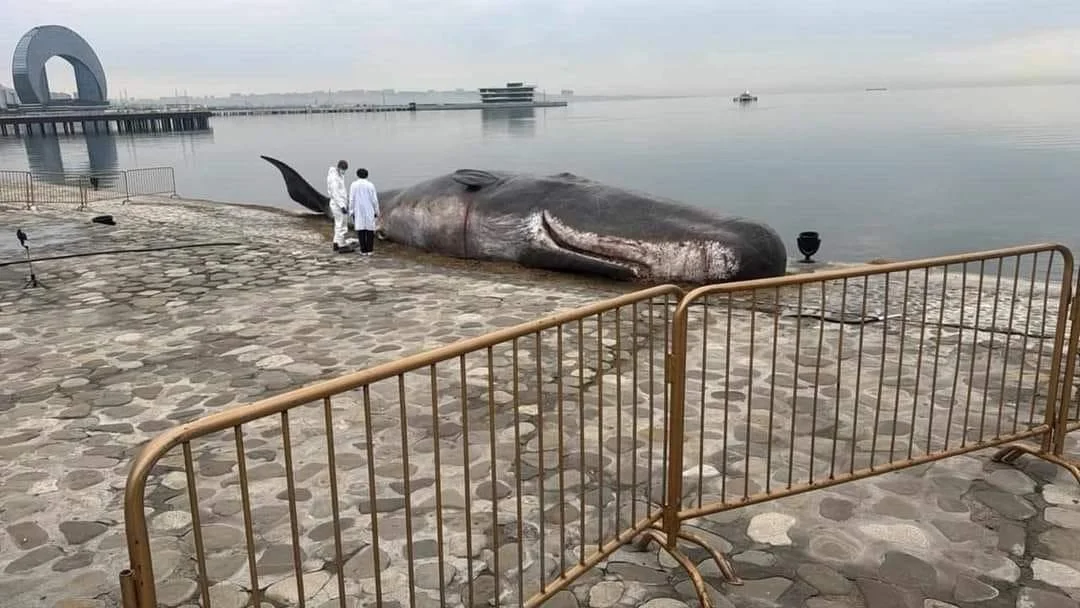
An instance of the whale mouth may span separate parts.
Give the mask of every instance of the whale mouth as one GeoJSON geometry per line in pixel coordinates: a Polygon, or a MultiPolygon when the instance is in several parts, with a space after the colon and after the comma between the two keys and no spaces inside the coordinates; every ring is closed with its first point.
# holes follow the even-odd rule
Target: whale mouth
{"type": "Polygon", "coordinates": [[[546,211],[542,211],[539,218],[541,228],[546,236],[560,249],[591,260],[617,266],[628,270],[636,277],[643,277],[649,274],[650,268],[648,263],[638,258],[631,257],[631,252],[641,246],[632,241],[589,233],[583,233],[567,226],[546,211]]]}
{"type": "Polygon", "coordinates": [[[620,270],[638,279],[657,280],[679,279],[695,283],[706,283],[730,280],[739,270],[739,259],[731,248],[720,242],[712,240],[650,241],[581,231],[563,222],[545,210],[539,213],[536,222],[539,232],[561,251],[582,260],[620,270]]]}

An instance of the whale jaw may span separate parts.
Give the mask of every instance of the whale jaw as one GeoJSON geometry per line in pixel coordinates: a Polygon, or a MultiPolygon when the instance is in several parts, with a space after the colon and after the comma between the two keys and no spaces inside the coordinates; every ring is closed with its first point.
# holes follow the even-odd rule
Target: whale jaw
{"type": "Polygon", "coordinates": [[[566,259],[573,266],[590,266],[593,273],[605,268],[601,273],[617,279],[633,279],[647,281],[674,281],[703,284],[728,281],[736,277],[740,268],[738,258],[732,249],[718,242],[706,240],[668,241],[644,241],[577,230],[546,210],[535,213],[528,219],[535,245],[566,259]]]}

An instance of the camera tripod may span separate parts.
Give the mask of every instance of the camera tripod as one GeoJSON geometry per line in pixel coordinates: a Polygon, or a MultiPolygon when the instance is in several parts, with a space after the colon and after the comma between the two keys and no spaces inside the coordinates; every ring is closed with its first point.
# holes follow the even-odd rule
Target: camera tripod
{"type": "Polygon", "coordinates": [[[21,228],[16,231],[16,235],[20,243],[24,250],[28,267],[29,274],[24,284],[23,289],[42,287],[43,288],[46,286],[38,280],[33,268],[29,245],[26,242],[28,238],[21,228]]]}
{"type": "Polygon", "coordinates": [[[28,246],[24,245],[25,252],[29,271],[29,275],[24,284],[23,289],[34,288],[40,287],[44,289],[45,285],[38,280],[34,272],[30,255],[30,250],[28,246]]]}

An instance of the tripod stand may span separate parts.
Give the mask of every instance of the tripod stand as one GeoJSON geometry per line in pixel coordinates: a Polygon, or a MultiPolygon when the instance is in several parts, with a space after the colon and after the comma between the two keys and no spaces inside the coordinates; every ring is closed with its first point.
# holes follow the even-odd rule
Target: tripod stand
{"type": "Polygon", "coordinates": [[[40,287],[44,288],[45,286],[37,278],[33,270],[29,247],[24,245],[25,252],[29,271],[29,274],[24,285],[24,289],[40,287]]]}
{"type": "Polygon", "coordinates": [[[44,288],[45,286],[37,278],[34,272],[31,258],[30,249],[26,242],[28,238],[26,234],[20,229],[18,229],[16,235],[25,251],[29,274],[24,284],[23,289],[40,287],[44,288]]]}

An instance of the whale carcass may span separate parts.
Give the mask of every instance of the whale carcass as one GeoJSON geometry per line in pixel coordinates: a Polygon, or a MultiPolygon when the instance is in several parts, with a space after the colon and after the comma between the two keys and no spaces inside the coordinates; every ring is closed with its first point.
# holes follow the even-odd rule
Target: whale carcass
{"type": "MultiPolygon", "coordinates": [[[[381,238],[435,253],[464,258],[513,261],[529,267],[598,275],[620,280],[708,283],[753,279],[784,275],[788,256],[780,236],[766,224],[746,219],[725,217],[666,199],[609,186],[568,173],[546,176],[482,170],[460,170],[401,189],[380,192],[381,238]]],[[[310,185],[295,170],[275,158],[261,156],[281,171],[290,197],[309,210],[329,216],[328,198],[310,185]]]]}

